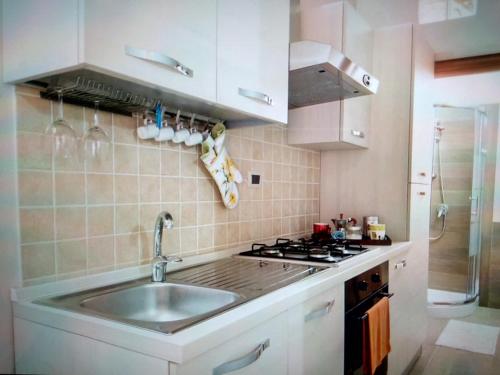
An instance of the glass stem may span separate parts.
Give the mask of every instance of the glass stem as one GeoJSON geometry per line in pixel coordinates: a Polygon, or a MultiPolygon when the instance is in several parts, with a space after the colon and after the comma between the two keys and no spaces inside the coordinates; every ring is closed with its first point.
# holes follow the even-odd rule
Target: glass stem
{"type": "Polygon", "coordinates": [[[98,127],[99,123],[99,118],[98,111],[99,103],[100,102],[96,101],[93,103],[95,104],[94,119],[94,127],[98,127]]]}
{"type": "Polygon", "coordinates": [[[63,118],[63,99],[63,95],[62,90],[58,90],[58,94],[59,110],[59,116],[58,118],[62,120],[63,118]]]}

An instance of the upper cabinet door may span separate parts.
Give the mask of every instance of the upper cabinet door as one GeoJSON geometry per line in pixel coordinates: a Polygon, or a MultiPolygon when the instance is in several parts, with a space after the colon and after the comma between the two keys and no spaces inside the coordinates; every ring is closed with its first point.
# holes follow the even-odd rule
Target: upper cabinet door
{"type": "Polygon", "coordinates": [[[289,0],[217,0],[217,102],[224,106],[231,107],[260,118],[286,123],[288,107],[288,68],[289,46],[289,0]]]}
{"type": "Polygon", "coordinates": [[[85,0],[85,9],[84,48],[82,62],[89,64],[105,72],[131,78],[140,83],[173,91],[199,98],[216,101],[216,0],[185,0],[181,1],[171,0],[85,0]]]}
{"type": "Polygon", "coordinates": [[[68,67],[76,65],[78,61],[78,0],[24,0],[22,1],[4,1],[0,6],[3,6],[3,13],[0,22],[3,26],[2,34],[3,40],[3,81],[8,82],[15,82],[34,78],[49,73],[58,72],[68,67]]]}

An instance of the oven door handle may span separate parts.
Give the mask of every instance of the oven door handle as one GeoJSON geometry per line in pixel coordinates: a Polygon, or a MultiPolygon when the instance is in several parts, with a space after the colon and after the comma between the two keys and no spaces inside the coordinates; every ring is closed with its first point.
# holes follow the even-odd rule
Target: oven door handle
{"type": "MultiPolygon", "coordinates": [[[[390,298],[394,296],[394,293],[380,292],[376,294],[383,297],[385,297],[390,298]]],[[[368,316],[368,314],[366,313],[360,317],[356,318],[359,320],[363,320],[367,318],[368,316]]]]}
{"type": "Polygon", "coordinates": [[[326,315],[330,313],[335,302],[335,298],[333,300],[329,302],[323,307],[316,310],[314,310],[309,313],[304,317],[304,321],[306,322],[317,319],[326,315]]]}

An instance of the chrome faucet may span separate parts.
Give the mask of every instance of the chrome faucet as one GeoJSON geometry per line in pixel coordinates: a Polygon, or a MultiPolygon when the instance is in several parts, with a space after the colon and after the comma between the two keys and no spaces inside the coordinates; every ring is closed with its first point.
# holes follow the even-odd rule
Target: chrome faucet
{"type": "Polygon", "coordinates": [[[166,282],[166,272],[167,264],[171,262],[180,262],[183,260],[181,258],[174,256],[162,256],[162,236],[164,225],[167,229],[171,229],[173,226],[173,219],[169,212],[163,211],[158,216],[156,220],[154,232],[154,256],[152,260],[152,282],[166,282]]]}

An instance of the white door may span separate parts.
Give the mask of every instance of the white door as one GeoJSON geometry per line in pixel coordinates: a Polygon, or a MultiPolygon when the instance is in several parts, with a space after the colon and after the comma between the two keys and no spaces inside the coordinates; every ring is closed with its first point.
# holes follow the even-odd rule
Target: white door
{"type": "Polygon", "coordinates": [[[87,63],[107,72],[128,78],[140,83],[215,102],[216,96],[216,0],[186,0],[182,1],[170,0],[85,0],[85,17],[84,42],[85,46],[82,62],[87,63]]]}
{"type": "Polygon", "coordinates": [[[243,112],[265,119],[273,120],[283,123],[287,123],[288,101],[288,67],[289,45],[289,0],[217,0],[217,102],[221,105],[237,109],[243,112]]]}

